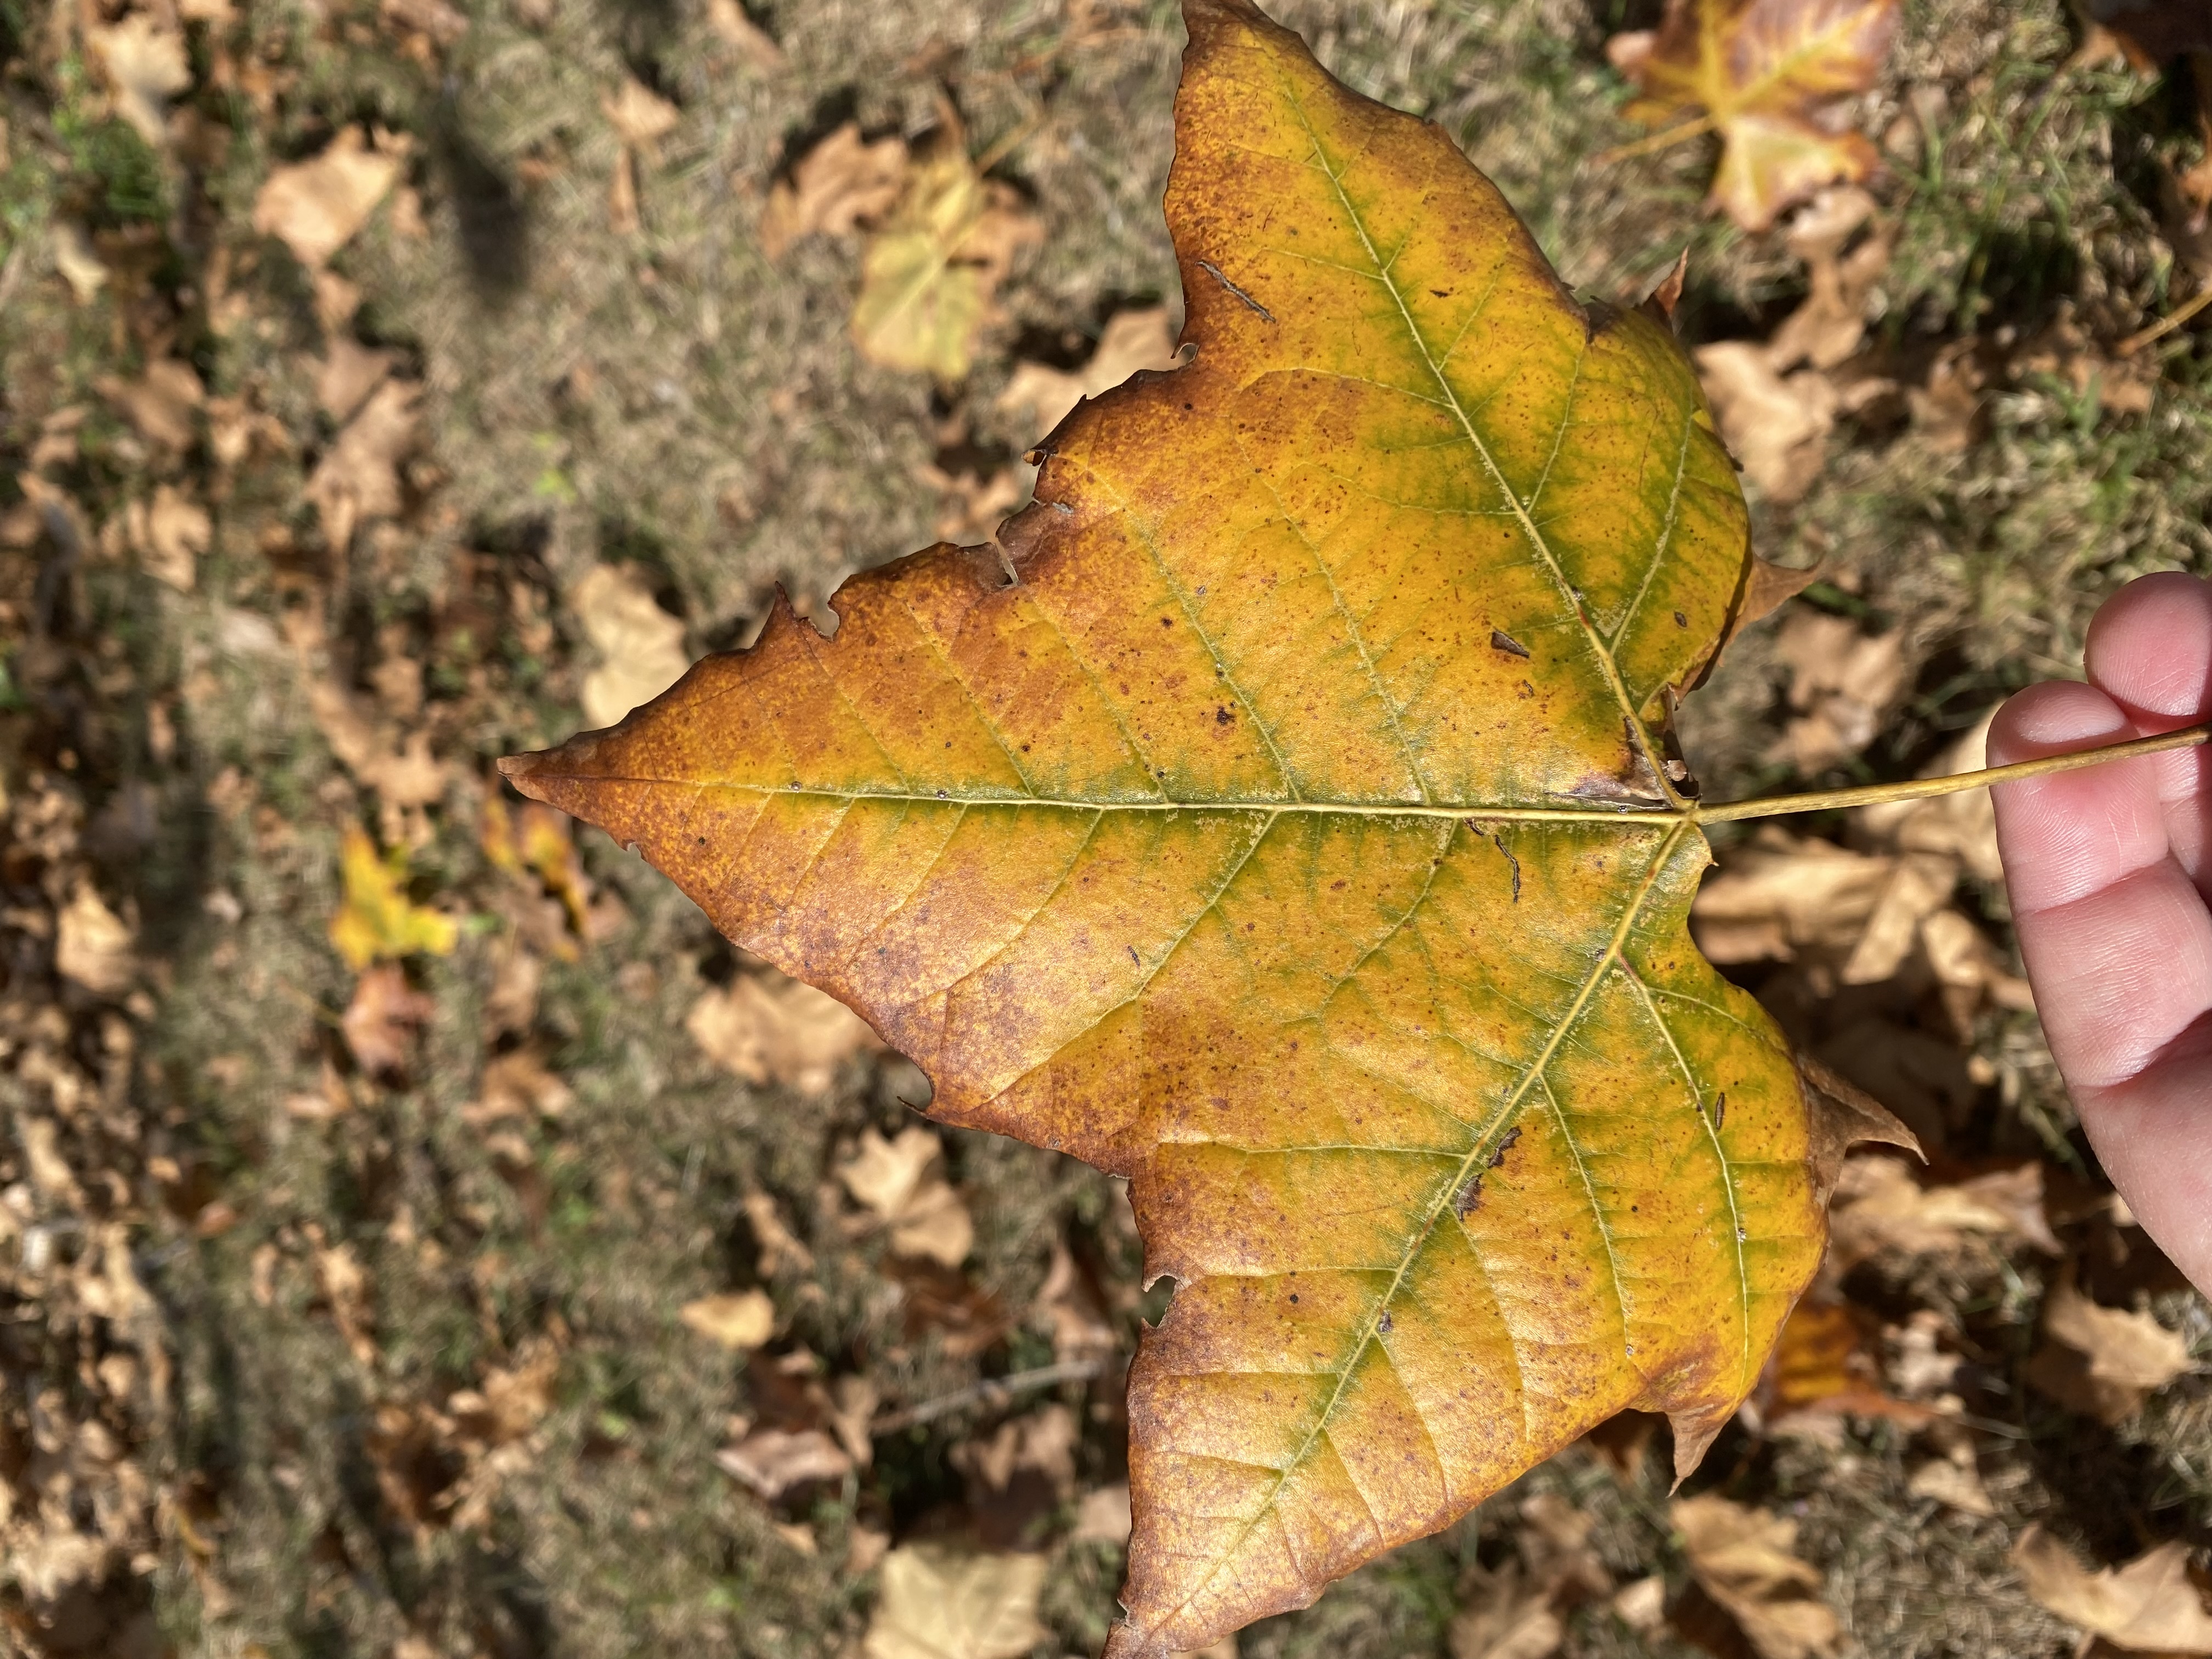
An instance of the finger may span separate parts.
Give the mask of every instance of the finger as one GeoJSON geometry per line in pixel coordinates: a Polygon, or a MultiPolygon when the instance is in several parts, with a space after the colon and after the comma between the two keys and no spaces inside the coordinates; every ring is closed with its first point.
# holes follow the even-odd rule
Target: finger
{"type": "MultiPolygon", "coordinates": [[[[2171,855],[2165,806],[2154,767],[2141,758],[1999,786],[1992,790],[2014,921],[2052,1050],[2075,1089],[2109,1087],[2136,1076],[2212,1006],[2212,919],[2193,883],[2171,855]]],[[[2101,690],[2077,684],[2033,687],[2008,703],[1990,729],[1991,758],[2001,763],[2076,749],[2135,734],[2128,713],[2101,690]]]]}
{"type": "Polygon", "coordinates": [[[2133,1080],[2109,1090],[2076,1090],[2082,1120],[2101,1164],[2118,1188],[2127,1196],[2137,1218],[2170,1258],[2194,1283],[2212,1291],[2212,1026],[2202,1021],[2133,1080]]]}
{"type": "MultiPolygon", "coordinates": [[[[2167,573],[2138,579],[2105,604],[2090,627],[2086,656],[2088,678],[2126,711],[2136,730],[2150,733],[2197,722],[2212,713],[2212,585],[2184,573],[2167,573]]],[[[2173,853],[2201,888],[2207,883],[2208,846],[2212,846],[2212,752],[2203,747],[2160,756],[2153,764],[2173,853]]]]}

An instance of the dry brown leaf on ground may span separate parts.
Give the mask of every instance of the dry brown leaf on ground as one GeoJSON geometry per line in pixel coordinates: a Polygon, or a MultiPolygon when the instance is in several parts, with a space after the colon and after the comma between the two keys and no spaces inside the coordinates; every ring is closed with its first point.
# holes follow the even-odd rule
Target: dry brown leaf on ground
{"type": "Polygon", "coordinates": [[[747,15],[738,0],[708,0],[706,13],[708,29],[726,44],[734,46],[750,68],[762,74],[775,74],[788,66],[787,58],[775,40],[747,15]]]}
{"type": "Polygon", "coordinates": [[[1712,1495],[1674,1501],[1669,1511],[1675,1530],[1682,1535],[1691,1571],[1705,1593],[1735,1618],[1762,1659],[1811,1659],[1834,1652],[1842,1631],[1838,1617],[1821,1598],[1825,1581],[1820,1571],[1796,1555],[1797,1523],[1712,1495]]]}
{"type": "Polygon", "coordinates": [[[2083,1568],[2069,1550],[2036,1524],[2030,1524],[2014,1545],[2009,1557],[2035,1603],[2087,1633],[2127,1650],[2192,1656],[2212,1655],[2212,1613],[2189,1572],[2190,1549],[2179,1540],[2161,1544],[2124,1566],[2092,1572],[2083,1568]]]}
{"type": "MultiPolygon", "coordinates": [[[[515,812],[500,793],[487,796],[480,823],[479,845],[494,866],[514,875],[534,876],[544,892],[557,901],[575,941],[592,937],[593,884],[583,869],[568,819],[532,801],[515,812]]],[[[578,954],[574,940],[565,937],[556,939],[556,953],[563,960],[574,960],[578,954]]]]}
{"type": "Polygon", "coordinates": [[[526,1341],[510,1365],[488,1367],[478,1389],[458,1391],[447,1401],[447,1407],[464,1435],[498,1447],[527,1437],[551,1410],[560,1361],[556,1346],[542,1336],[526,1341]]]}
{"type": "Polygon", "coordinates": [[[252,222],[256,231],[283,240],[301,264],[312,271],[319,269],[362,228],[402,173],[409,145],[404,137],[380,131],[373,138],[366,129],[357,125],[342,130],[329,147],[314,158],[274,170],[256,196],[252,222]]]}
{"type": "Polygon", "coordinates": [[[109,280],[109,270],[98,254],[83,227],[68,221],[56,221],[50,231],[50,251],[55,270],[70,289],[74,303],[81,307],[89,305],[109,280]]]}
{"type": "Polygon", "coordinates": [[[811,1429],[794,1431],[769,1429],[756,1432],[715,1454],[716,1465],[767,1500],[774,1501],[793,1488],[815,1481],[842,1481],[854,1468],[853,1458],[828,1433],[811,1429]]]}
{"type": "Polygon", "coordinates": [[[1790,1313],[1755,1398],[1767,1425],[1824,1432],[1819,1420],[1849,1416],[1883,1417],[1914,1428],[1925,1425],[1934,1414],[1928,1407],[1893,1398],[1885,1392],[1880,1364],[1868,1341],[1869,1333],[1862,1316],[1844,1302],[1808,1296],[1790,1313]]]}
{"type": "Polygon", "coordinates": [[[1703,884],[1692,909],[1693,935],[1705,955],[1721,966],[1766,960],[1790,961],[1808,951],[1845,952],[1856,943],[1892,874],[1890,859],[1855,852],[1819,838],[1799,838],[1775,826],[1762,826],[1747,846],[1731,852],[1723,868],[1703,884]]]}
{"type": "Polygon", "coordinates": [[[305,495],[317,508],[325,537],[333,549],[342,551],[350,544],[355,530],[366,520],[396,517],[405,505],[399,466],[419,447],[422,437],[421,386],[417,383],[387,380],[376,387],[318,463],[306,486],[305,495]]]}
{"type": "Polygon", "coordinates": [[[764,1291],[756,1290],[714,1294],[689,1301],[678,1311],[679,1321],[686,1327],[732,1352],[744,1352],[761,1346],[773,1335],[775,1321],[775,1306],[764,1291]]]}
{"type": "Polygon", "coordinates": [[[316,385],[318,402],[326,415],[341,425],[351,420],[370,396],[390,378],[398,354],[366,347],[344,331],[334,332],[317,368],[316,385]]]}
{"type": "Polygon", "coordinates": [[[773,1279],[787,1264],[801,1272],[812,1271],[814,1255],[784,1222],[775,1200],[767,1193],[756,1189],[746,1192],[742,1202],[758,1252],[757,1268],[762,1277],[773,1279]]]}
{"type": "Polygon", "coordinates": [[[1075,1542],[1104,1542],[1125,1547],[1133,1527],[1130,1491],[1126,1480],[1091,1490],[1079,1500],[1070,1540],[1075,1542]]]}
{"type": "Polygon", "coordinates": [[[150,503],[133,502],[128,512],[131,539],[147,573],[179,592],[191,592],[197,582],[197,561],[212,544],[213,520],[205,508],[187,497],[173,483],[158,484],[150,503]]]}
{"type": "Polygon", "coordinates": [[[1517,1559],[1475,1579],[1448,1633],[1452,1659],[1547,1659],[1564,1641],[1565,1632],[1565,1613],[1578,1602],[1608,1596],[1613,1589],[1612,1575],[1589,1541],[1595,1520],[1555,1493],[1538,1493],[1522,1505],[1517,1559]]]}
{"type": "Polygon", "coordinates": [[[149,362],[141,379],[128,382],[106,376],[95,382],[96,388],[125,416],[142,435],[162,448],[180,453],[190,447],[197,436],[196,414],[206,404],[205,389],[194,368],[177,358],[161,357],[149,362]]]}
{"type": "Polygon", "coordinates": [[[659,162],[659,140],[675,130],[681,118],[677,108],[633,77],[626,78],[617,93],[602,97],[601,106],[622,145],[611,186],[610,216],[617,234],[633,234],[641,228],[638,210],[641,168],[659,162]]]}
{"type": "Polygon", "coordinates": [[[838,1166],[838,1178],[854,1199],[872,1212],[878,1224],[889,1229],[894,1253],[933,1260],[947,1268],[957,1268],[973,1246],[973,1224],[959,1194],[933,1170],[942,1151],[938,1134],[919,1125],[910,1125],[889,1141],[873,1129],[864,1131],[855,1153],[838,1166]]]}
{"type": "Polygon", "coordinates": [[[68,902],[58,908],[55,923],[55,969],[61,975],[99,996],[118,997],[131,988],[137,971],[135,928],[106,903],[88,878],[80,878],[68,902]]]}
{"type": "Polygon", "coordinates": [[[458,1115],[471,1127],[482,1127],[501,1121],[557,1119],[573,1104],[574,1094],[562,1079],[547,1069],[538,1054],[526,1046],[496,1056],[487,1062],[476,1099],[460,1108],[458,1115]]]}
{"type": "Polygon", "coordinates": [[[569,589],[565,602],[600,659],[582,684],[581,702],[586,720],[594,726],[610,726],[672,685],[690,665],[683,623],[659,606],[644,577],[633,565],[596,565],[569,589]]]}
{"type": "Polygon", "coordinates": [[[1026,428],[1041,441],[1084,399],[1100,395],[1143,370],[1164,371],[1175,368],[1178,361],[1167,307],[1154,306],[1119,312],[1108,322],[1090,358],[1079,370],[1061,370],[1037,362],[1020,361],[995,404],[1001,414],[1028,416],[1026,428]]]}
{"type": "Polygon", "coordinates": [[[996,294],[1019,250],[1042,240],[1042,226],[1011,187],[978,174],[957,129],[945,131],[933,151],[911,167],[899,203],[868,245],[863,258],[863,282],[851,319],[851,336],[862,356],[887,368],[931,374],[949,383],[966,377],[983,329],[997,319],[996,294]]]}
{"type": "Polygon", "coordinates": [[[1000,523],[1030,498],[1030,484],[1011,466],[983,474],[965,471],[946,471],[933,461],[917,469],[917,478],[945,498],[933,528],[938,539],[958,545],[980,545],[990,542],[1000,523]]]}
{"type": "Polygon", "coordinates": [[[1839,408],[1836,388],[1825,374],[1809,368],[1785,375],[1774,368],[1767,345],[1743,341],[1726,341],[1698,348],[1692,354],[1717,426],[1746,475],[1767,499],[1785,507],[1803,498],[1825,466],[1827,441],[1839,408]]]}
{"type": "Polygon", "coordinates": [[[2030,1360],[2026,1376],[2034,1387],[2067,1407],[2112,1426],[2136,1414],[2150,1396],[2193,1369],[2187,1341],[2146,1313],[2103,1306],[2080,1292],[2069,1266],[2045,1299],[2042,1326],[2045,1340],[2030,1360]]]}
{"type": "Polygon", "coordinates": [[[1801,716],[1790,722],[1776,757],[1790,759],[1802,771],[1812,774],[1863,750],[1873,739],[1890,707],[1905,689],[1907,677],[1901,631],[1868,635],[1853,619],[1800,606],[1778,631],[1775,646],[1776,659],[1791,672],[1789,703],[1801,716]]]}
{"type": "Polygon", "coordinates": [[[363,970],[339,1024],[347,1048],[364,1073],[386,1078],[404,1073],[417,1030],[436,1013],[435,1000],[409,987],[403,969],[396,963],[381,963],[363,970]]]}
{"type": "MultiPolygon", "coordinates": [[[[386,808],[402,813],[434,805],[444,799],[452,775],[452,764],[434,759],[429,752],[429,732],[419,727],[404,733],[396,723],[374,719],[342,685],[325,677],[312,679],[307,690],[309,709],[317,727],[336,757],[363,786],[374,791],[386,808]]],[[[315,639],[311,630],[298,635],[304,655],[312,651],[315,639]]]]}
{"type": "Polygon", "coordinates": [[[1034,1314],[1050,1333],[1055,1361],[1065,1364],[1101,1358],[1115,1352],[1121,1345],[1098,1288],[1063,1240],[1054,1240],[1047,1276],[1037,1294],[1034,1314]]]}
{"type": "Polygon", "coordinates": [[[764,252],[779,260],[794,242],[815,234],[845,234],[883,219],[897,204],[905,185],[910,158],[904,140],[894,136],[867,141],[857,124],[848,122],[832,131],[799,161],[788,177],[773,186],[761,218],[759,233],[764,252]]]}
{"type": "Polygon", "coordinates": [[[703,993],[687,1017],[684,1026],[702,1050],[720,1066],[753,1085],[781,1084],[811,1099],[828,1093],[842,1065],[852,1056],[880,1048],[880,1041],[857,1015],[826,994],[777,974],[742,974],[725,988],[703,993]]]}
{"type": "Polygon", "coordinates": [[[2080,323],[2071,301],[2062,302],[2051,319],[2008,354],[2004,364],[2008,377],[2016,383],[2042,376],[2067,385],[2078,398],[2094,393],[2098,408],[2114,415],[2147,414],[2154,404],[2160,370],[2154,356],[2133,357],[2110,354],[2080,323]]]}
{"type": "Polygon", "coordinates": [[[1767,346],[1769,364],[1779,371],[1806,362],[1822,371],[1837,368],[1857,351],[1866,332],[1868,300],[1889,264],[1898,232],[1895,224],[1881,224],[1845,254],[1852,236],[1875,220],[1878,207],[1872,195],[1854,185],[1824,189],[1790,223],[1785,239],[1791,251],[1807,263],[1808,279],[1808,298],[1776,330],[1767,346]]]}
{"type": "Polygon", "coordinates": [[[1971,1236],[1985,1239],[2001,1249],[2023,1243],[2055,1256],[2062,1250],[2042,1210],[2043,1170],[2039,1163],[2000,1170],[1953,1185],[1923,1186],[1903,1161],[1883,1156],[1856,1156],[1847,1160],[1836,1190],[1831,1213],[1831,1258],[1839,1267],[1875,1258],[1901,1259],[1923,1255],[1953,1255],[1966,1247],[1971,1236]]]}
{"type": "Polygon", "coordinates": [[[997,1554],[968,1551],[949,1544],[925,1543],[902,1547],[888,1553],[880,1566],[878,1598],[862,1645],[866,1659],[1018,1659],[1049,1634],[1036,1614],[1048,1563],[1042,1555],[1023,1553],[997,1554]]]}
{"type": "Polygon", "coordinates": [[[1908,1495],[1934,1501],[1968,1516],[1992,1519],[1997,1512],[1976,1466],[1971,1443],[1963,1439],[1955,1445],[1950,1456],[1929,1459],[1915,1468],[1905,1483],[1908,1495]]]}
{"type": "Polygon", "coordinates": [[[1644,94],[1624,111],[1628,117],[1686,136],[1717,130],[1724,145],[1708,199],[1750,232],[1765,230],[1781,210],[1832,182],[1864,180],[1880,159],[1864,135],[1841,129],[1841,101],[1873,86],[1897,31],[1899,0],[1670,0],[1659,29],[1614,36],[1607,44],[1607,57],[1644,94]]]}
{"type": "Polygon", "coordinates": [[[173,23],[166,25],[147,13],[133,12],[111,26],[88,27],[84,39],[112,94],[117,115],[134,129],[149,147],[160,152],[168,146],[167,108],[169,99],[190,88],[192,80],[184,34],[173,23]]]}
{"type": "Polygon", "coordinates": [[[1565,1641],[1565,1626],[1547,1589],[1533,1581],[1522,1563],[1513,1559],[1492,1572],[1481,1573],[1468,1587],[1465,1604],[1449,1626],[1448,1642],[1452,1659],[1549,1659],[1565,1641]]]}
{"type": "Polygon", "coordinates": [[[374,1364],[377,1356],[370,1300],[373,1280],[349,1244],[327,1245],[319,1226],[310,1226],[309,1236],[313,1246],[313,1269],[319,1296],[356,1361],[365,1366],[374,1364]]]}
{"type": "Polygon", "coordinates": [[[632,76],[626,78],[617,92],[601,96],[600,106],[622,143],[647,159],[658,161],[658,141],[675,130],[681,118],[676,106],[632,76]]]}
{"type": "Polygon", "coordinates": [[[1080,1431],[1073,1411],[1057,1403],[1004,1423],[992,1434],[970,1437],[952,1448],[951,1462],[966,1479],[969,1507],[981,1541],[989,1547],[1019,1543],[1036,1522],[1055,1510],[1073,1494],[1080,1431]]]}

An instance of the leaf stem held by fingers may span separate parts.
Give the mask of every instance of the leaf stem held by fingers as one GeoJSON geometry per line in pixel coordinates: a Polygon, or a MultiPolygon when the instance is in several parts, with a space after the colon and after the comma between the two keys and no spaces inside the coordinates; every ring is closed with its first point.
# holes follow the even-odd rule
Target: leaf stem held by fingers
{"type": "Polygon", "coordinates": [[[2196,746],[2212,738],[2212,721],[2163,733],[1955,775],[1892,783],[1765,798],[1697,807],[1694,815],[1699,823],[1722,823],[1826,810],[1865,806],[1949,794],[1982,787],[2084,768],[2120,759],[2196,746]]]}

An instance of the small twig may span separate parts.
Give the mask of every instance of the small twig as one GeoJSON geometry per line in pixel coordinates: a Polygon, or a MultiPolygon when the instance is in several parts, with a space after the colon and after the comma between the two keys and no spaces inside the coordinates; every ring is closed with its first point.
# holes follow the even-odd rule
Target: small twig
{"type": "Polygon", "coordinates": [[[2212,281],[2208,281],[2197,295],[2174,312],[2158,323],[2144,329],[2120,342],[2116,349],[2117,356],[2126,356],[2179,327],[2212,303],[2212,281]]]}
{"type": "Polygon", "coordinates": [[[1105,1373],[1110,1362],[1108,1358],[1063,1362],[982,1382],[915,1406],[887,1413],[874,1419],[870,1426],[871,1437],[881,1437],[927,1423],[969,1407],[989,1408],[1005,1405],[1019,1394],[1068,1382],[1093,1380],[1105,1373]]]}
{"type": "Polygon", "coordinates": [[[1835,809],[1857,807],[1955,793],[1993,784],[2085,768],[2119,759],[2199,745],[2212,738],[2212,721],[2164,733],[1965,773],[1908,781],[1759,799],[1697,807],[1693,814],[1699,823],[1720,823],[1835,809]]]}
{"type": "Polygon", "coordinates": [[[1649,136],[1643,139],[1603,151],[1593,159],[1598,165],[1607,165],[1666,149],[1678,143],[1716,130],[1717,124],[1716,118],[1709,114],[1649,136]]]}

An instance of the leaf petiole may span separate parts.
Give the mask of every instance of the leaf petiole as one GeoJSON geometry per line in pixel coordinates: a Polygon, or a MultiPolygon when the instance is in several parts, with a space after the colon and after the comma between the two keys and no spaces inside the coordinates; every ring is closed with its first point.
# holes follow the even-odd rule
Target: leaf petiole
{"type": "Polygon", "coordinates": [[[1608,165],[1642,155],[1662,151],[1678,143],[1717,130],[1718,118],[1709,114],[1666,129],[1641,139],[1603,151],[1594,159],[1599,165],[1608,165]]]}
{"type": "Polygon", "coordinates": [[[2167,732],[1973,771],[1940,777],[1703,805],[1692,810],[1699,823],[1722,823],[1834,809],[1858,807],[1950,794],[1990,785],[2085,768],[2111,761],[2199,745],[2212,738],[2212,722],[2205,722],[2167,732]]]}

